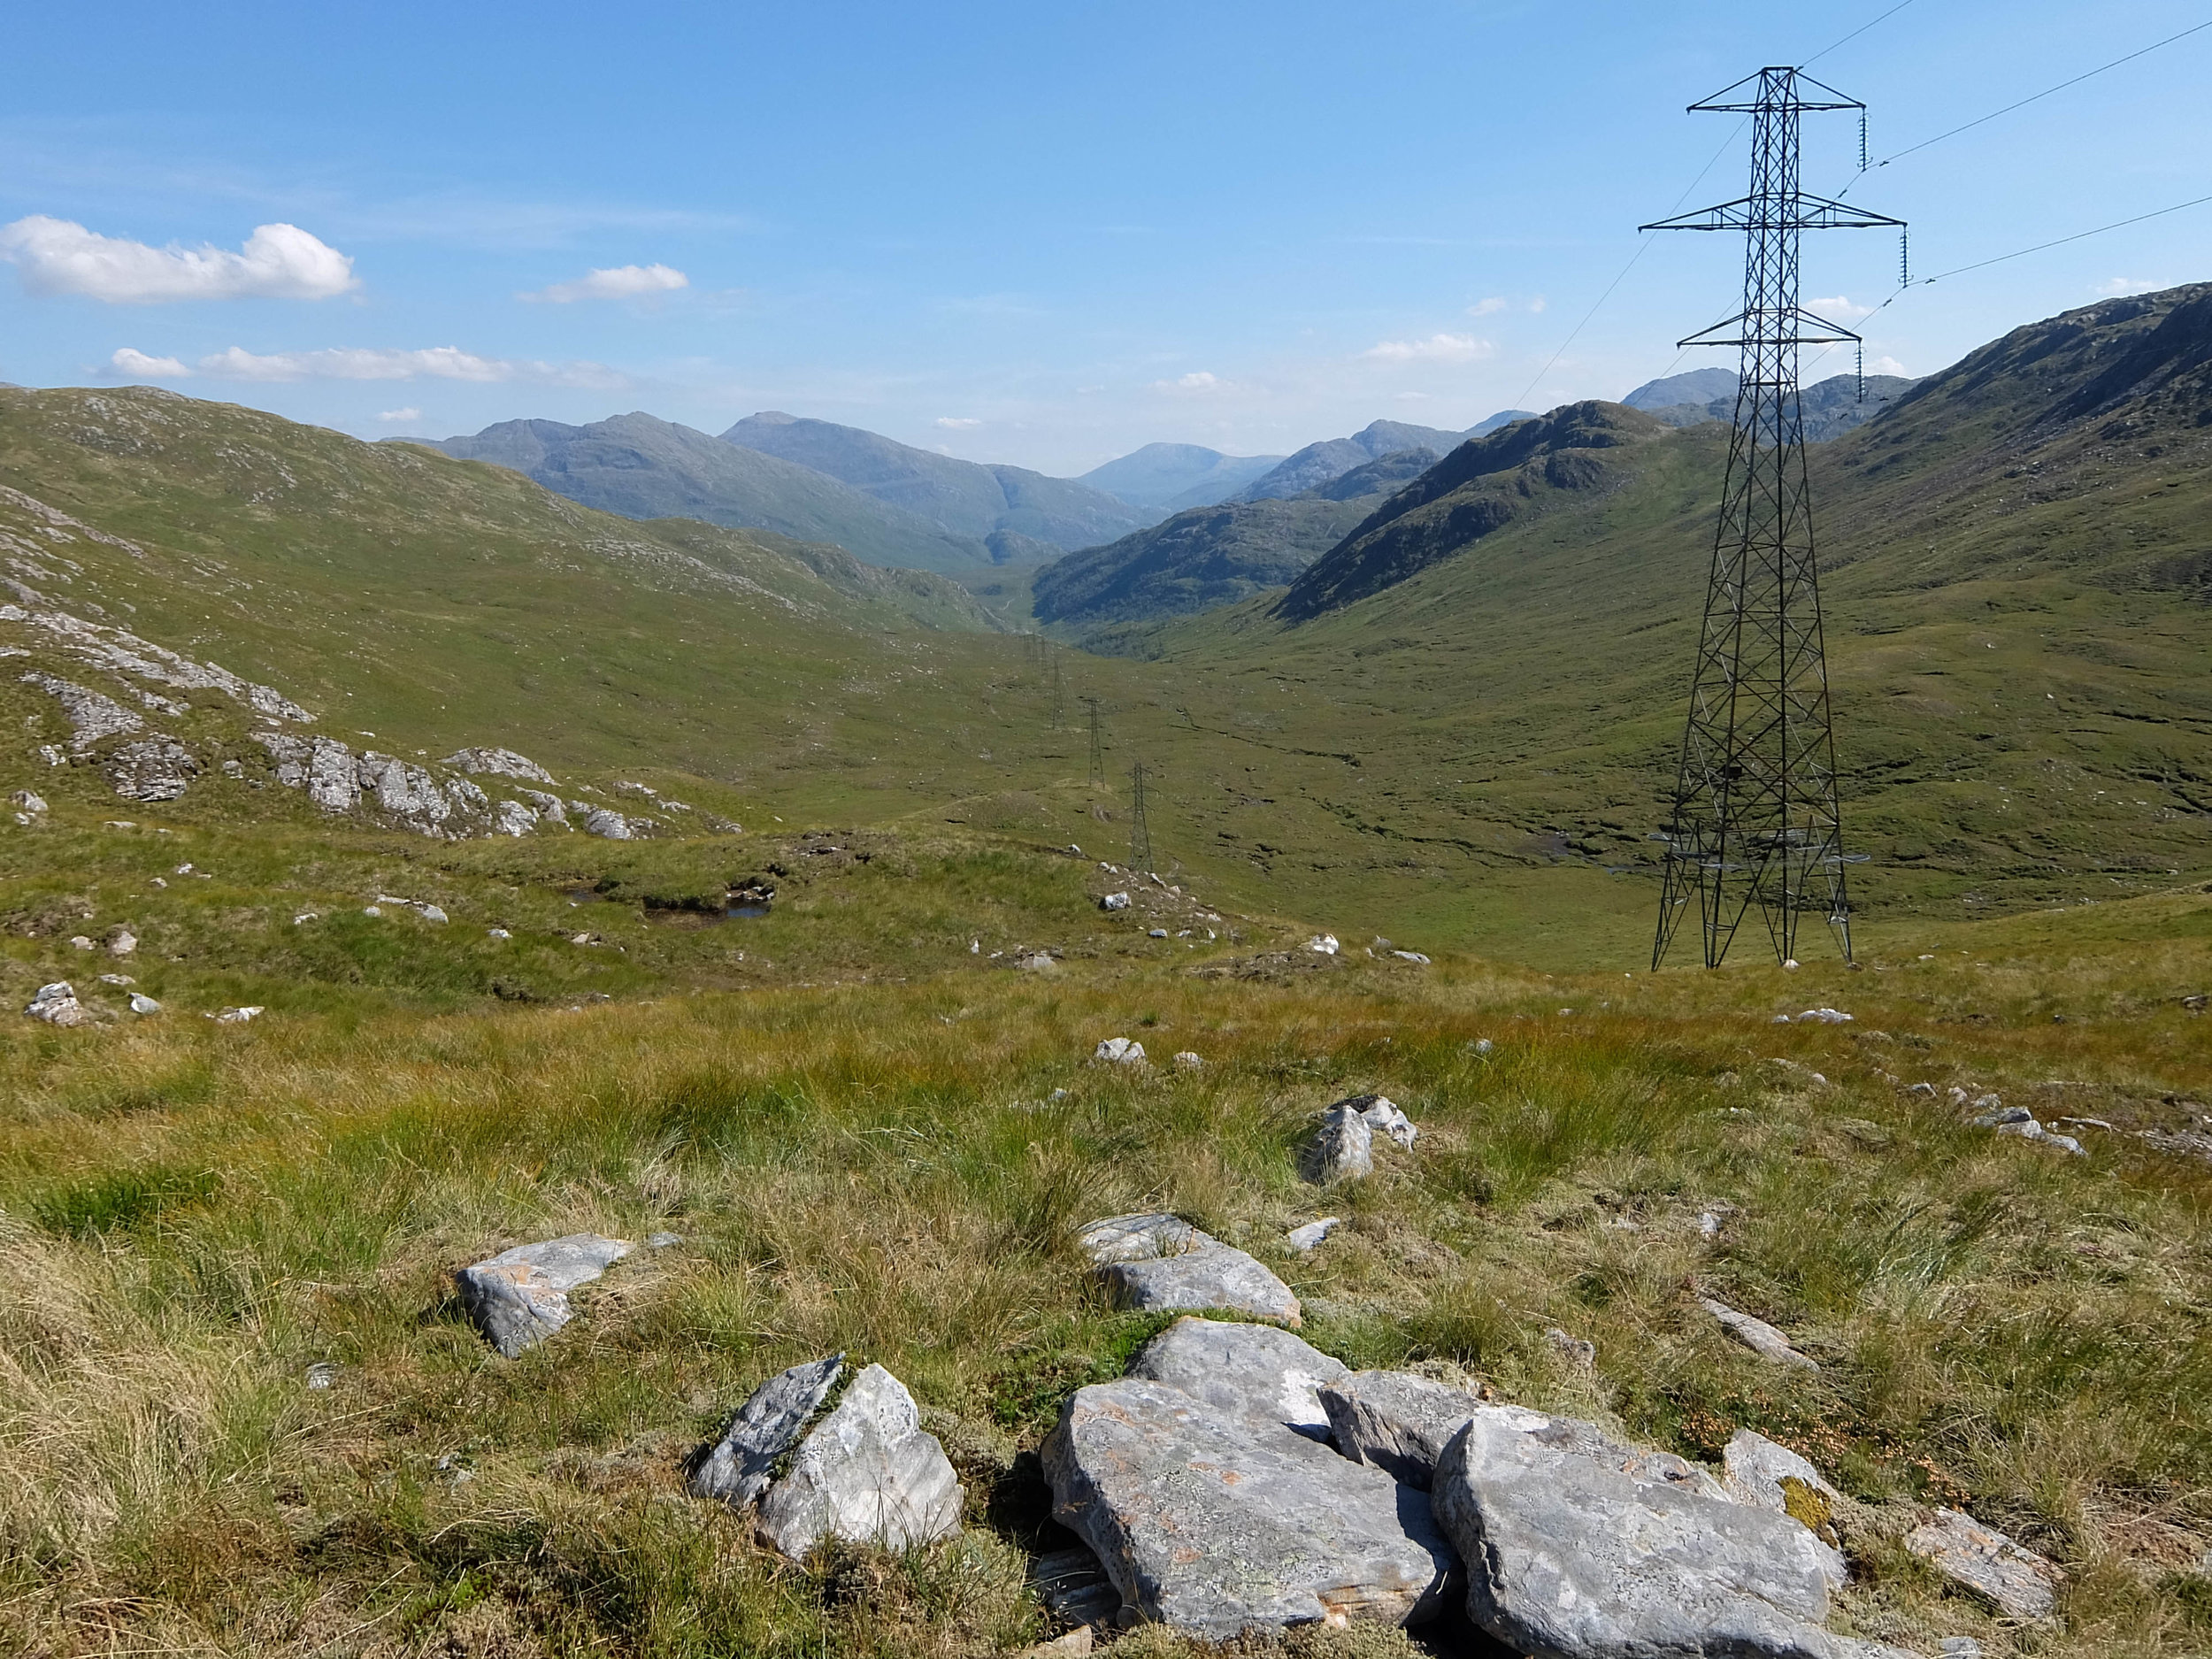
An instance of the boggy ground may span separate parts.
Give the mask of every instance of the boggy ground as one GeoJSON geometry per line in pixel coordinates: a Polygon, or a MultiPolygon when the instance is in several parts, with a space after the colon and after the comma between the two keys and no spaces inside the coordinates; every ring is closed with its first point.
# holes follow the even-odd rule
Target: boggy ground
{"type": "MultiPolygon", "coordinates": [[[[1114,1374],[1162,1321],[1102,1306],[1067,1236],[1086,1218],[1161,1206],[1254,1249],[1306,1299],[1308,1339],[1355,1366],[1419,1364],[1706,1458],[1742,1425],[1804,1450],[1857,1502],[1848,1627],[1912,1647],[1966,1632],[1996,1653],[2173,1656],[2212,1648],[2212,1165],[2138,1138],[2208,1128],[2212,1025],[2181,1001],[2212,984],[2212,896],[2195,891],[1969,927],[1876,930],[1865,965],[1552,977],[1467,959],[1255,958],[1311,931],[1227,915],[1207,943],[1194,904],[1154,893],[1133,920],[1100,916],[1096,864],[1001,845],[716,849],[585,849],[607,870],[523,868],[528,849],[330,851],[311,904],[285,848],[215,843],[216,882],[173,876],[135,962],[84,957],[55,934],[72,895],[109,921],[173,847],[89,828],[45,874],[13,883],[8,985],[123,965],[171,1004],[162,1017],[65,1031],[0,1018],[0,1644],[35,1654],[952,1655],[1010,1652],[1051,1632],[1025,1576],[1033,1552],[1056,1545],[1033,1451],[1071,1387],[1114,1374]],[[791,1568],[753,1544],[747,1522],[685,1495],[680,1463],[765,1374],[841,1348],[907,1380],[969,1486],[964,1536],[900,1559],[850,1548],[791,1568]],[[456,1313],[450,1270],[511,1243],[585,1229],[683,1240],[618,1265],[565,1333],[515,1362],[498,1361],[456,1313]],[[1890,1540],[1925,1502],[1964,1506],[2067,1567],[2061,1624],[2008,1629],[1943,1586],[1890,1540]],[[1317,1107],[1366,1088],[1389,1093],[1423,1127],[1414,1156],[1384,1148],[1372,1181],[1323,1195],[1298,1182],[1294,1153],[1317,1107]],[[1903,1086],[1925,1079],[2080,1118],[2086,1160],[1989,1133],[1903,1086]],[[687,928],[646,910],[773,861],[793,871],[768,921],[687,928]],[[1823,1364],[1816,1378],[1778,1371],[1731,1342],[1696,1307],[1700,1291],[1774,1320],[1823,1364]],[[1100,1068],[1087,1056],[1109,1034],[1204,1056],[1200,1070],[1100,1068]],[[378,886],[444,904],[449,926],[357,915],[378,886]],[[1348,1222],[1310,1259],[1281,1248],[1285,1228],[1328,1212],[1348,1222]],[[338,912],[345,930],[311,946],[288,907],[338,912]],[[272,1011],[242,1026],[198,1018],[218,1002],[253,999],[272,1011]],[[1855,1013],[1846,1026],[1770,1022],[1816,1004],[1855,1013]],[[1008,968],[1015,945],[1063,949],[1056,969],[1008,968]],[[534,1002],[485,995],[489,979],[535,984],[534,1002]],[[586,910],[602,944],[558,943],[586,910]],[[1548,1332],[1596,1344],[1585,1370],[1548,1332]]],[[[1299,1654],[1405,1653],[1402,1637],[1374,1632],[1302,1636],[1299,1654]]],[[[1124,1638],[1129,1659],[1200,1651],[1163,1632],[1124,1638]]]]}

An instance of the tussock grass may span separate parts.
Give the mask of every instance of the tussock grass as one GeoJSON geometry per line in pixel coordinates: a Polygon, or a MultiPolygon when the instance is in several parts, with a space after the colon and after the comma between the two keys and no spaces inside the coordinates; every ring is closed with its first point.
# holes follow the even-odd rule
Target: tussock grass
{"type": "MultiPolygon", "coordinates": [[[[1046,975],[897,962],[914,918],[995,897],[1025,934],[1091,912],[1064,863],[955,864],[975,890],[949,905],[932,869],[825,887],[809,972],[854,978],[578,1007],[390,1002],[371,987],[230,1029],[187,1018],[65,1033],[8,1028],[0,1060],[0,1631],[24,1650],[426,1654],[978,1654],[1011,1651],[1046,1631],[1024,1563],[1056,1539],[1033,1451],[1070,1388],[1112,1375],[1164,1321],[1103,1307],[1068,1241],[1080,1220],[1155,1205],[1178,1211],[1277,1265],[1306,1302],[1309,1338],[1356,1365],[1414,1365],[1709,1458],[1742,1425],[1806,1450],[1850,1498],[1854,1628],[1899,1641],[1970,1630],[2000,1653],[2058,1651],[1949,1594],[1892,1541],[1924,1503],[1961,1503],[2068,1565],[2064,1652],[2131,1656],[2201,1651],[2210,1616],[2192,1563],[2212,1540],[2212,1347],[2205,1320],[2212,1170],[2152,1150],[2124,1131],[2177,1125],[2212,1088],[2203,1023],[2173,1001],[2208,964],[2200,897],[2101,917],[2027,918],[1843,972],[1553,977],[1464,962],[1420,975],[1359,962],[1283,982],[1190,977],[1209,957],[1100,946],[1046,975]],[[845,1549],[795,1570],[753,1545],[746,1524],[683,1494],[681,1461],[764,1374],[834,1348],[887,1364],[913,1387],[971,1490],[964,1540],[900,1559],[845,1549]],[[584,1229],[684,1242],[631,1257],[581,1296],[582,1319],[518,1362],[497,1361],[458,1317],[450,1270],[514,1242],[584,1229]],[[1322,1104],[1371,1087],[1390,1094],[1424,1126],[1417,1156],[1382,1150],[1373,1180],[1325,1194],[1298,1181],[1295,1152],[1322,1104]],[[2111,1120],[2084,1162],[1971,1129],[1903,1083],[1985,1088],[2111,1120]],[[1724,1337],[1693,1294],[1709,1294],[1784,1325],[1824,1369],[1778,1374],[1724,1337]],[[1198,1071],[1093,1066],[1091,1048],[1116,1033],[1205,1056],[1198,1071]],[[1286,1256],[1282,1231],[1323,1212],[1348,1222],[1312,1258],[1286,1256]],[[1772,1012],[1821,1002],[1853,1009],[1852,1026],[1770,1025],[1772,1012]],[[1586,1369],[1548,1333],[1595,1343],[1586,1369]]],[[[1395,1636],[1304,1638],[1299,1653],[1403,1652],[1395,1636]]],[[[1194,1650],[1141,1632],[1131,1654],[1194,1650]]]]}

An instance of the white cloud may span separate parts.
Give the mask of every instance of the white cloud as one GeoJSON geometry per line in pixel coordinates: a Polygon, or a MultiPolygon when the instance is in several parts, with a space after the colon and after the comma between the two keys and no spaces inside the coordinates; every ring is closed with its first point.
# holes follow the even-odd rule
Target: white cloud
{"type": "Polygon", "coordinates": [[[1440,333],[1425,340],[1381,342],[1360,355],[1368,359],[1398,363],[1422,362],[1465,363],[1488,357],[1494,349],[1489,342],[1472,336],[1440,333]]]}
{"type": "Polygon", "coordinates": [[[580,280],[552,285],[541,290],[519,295],[523,300],[536,303],[567,303],[581,301],[625,299],[675,291],[687,288],[690,281],[684,273],[664,264],[592,269],[580,280]]]}
{"type": "Polygon", "coordinates": [[[933,423],[939,428],[959,431],[974,429],[984,424],[980,419],[972,418],[939,417],[933,423]]]}
{"type": "Polygon", "coordinates": [[[0,228],[0,257],[19,266],[25,288],[36,294],[74,294],[117,304],[252,297],[325,299],[346,293],[359,285],[351,273],[352,260],[296,226],[280,223],[259,226],[236,253],[212,246],[156,248],[142,242],[100,235],[75,223],[41,215],[27,217],[0,228]]]}
{"type": "Polygon", "coordinates": [[[1490,296],[1482,299],[1467,308],[1467,316],[1477,317],[1494,314],[1505,310],[1509,303],[1502,297],[1490,296]]]}
{"type": "Polygon", "coordinates": [[[1878,307],[1853,303],[1847,296],[1839,296],[1813,298],[1805,302],[1805,306],[1816,315],[1832,321],[1849,323],[1873,314],[1878,307]]]}
{"type": "Polygon", "coordinates": [[[1162,392],[1195,394],[1208,394],[1229,389],[1229,384],[1210,372],[1200,371],[1187,373],[1172,380],[1162,380],[1151,383],[1153,390],[1162,392]]]}
{"type": "Polygon", "coordinates": [[[483,357],[450,346],[419,349],[343,348],[262,355],[234,347],[201,358],[196,367],[211,378],[262,382],[281,382],[316,379],[403,381],[429,378],[479,383],[524,382],[608,388],[623,386],[625,377],[603,365],[589,363],[555,364],[483,357]]]}
{"type": "Polygon", "coordinates": [[[1540,314],[1546,310],[1548,302],[1543,296],[1540,296],[1530,301],[1528,308],[1532,313],[1540,314]]]}
{"type": "Polygon", "coordinates": [[[2162,280],[2147,280],[2117,276],[2095,285],[2093,291],[2101,297],[2130,296],[2157,290],[2171,285],[2162,280]]]}
{"type": "Polygon", "coordinates": [[[1867,373],[1909,378],[1910,373],[1900,360],[1891,356],[1880,356],[1866,362],[1863,368],[1867,373]]]}
{"type": "Polygon", "coordinates": [[[140,380],[188,378],[192,372],[183,362],[174,357],[156,357],[126,347],[118,349],[112,355],[107,366],[110,373],[121,376],[140,380]]]}
{"type": "Polygon", "coordinates": [[[380,412],[376,418],[379,422],[388,424],[411,424],[419,422],[422,418],[422,411],[419,407],[407,406],[380,412]]]}

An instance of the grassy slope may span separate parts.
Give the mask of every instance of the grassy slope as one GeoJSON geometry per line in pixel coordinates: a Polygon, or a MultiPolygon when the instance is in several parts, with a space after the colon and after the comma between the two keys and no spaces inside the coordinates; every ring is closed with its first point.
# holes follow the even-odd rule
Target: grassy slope
{"type": "MultiPolygon", "coordinates": [[[[1104,872],[964,832],[814,842],[437,844],[160,820],[107,832],[88,799],[12,839],[9,993],[56,972],[90,977],[58,932],[127,915],[146,940],[129,966],[169,1011],[73,1032],[0,1025],[0,1642],[36,1652],[895,1655],[1006,1653],[1042,1631],[1022,1582],[1027,1551],[1053,1545],[1031,1452],[1069,1387],[1111,1373],[1156,1323],[1102,1308],[1064,1238],[1088,1216],[1164,1204],[1256,1249],[1308,1300],[1310,1339],[1356,1365],[1419,1363],[1708,1458],[1740,1424],[1803,1448],[1851,1497],[1849,1627],[1915,1646],[1970,1631],[1995,1655],[2177,1655],[2203,1651],[2212,1607],[2187,1564],[2212,1537],[2205,1315],[2212,1176],[2124,1133],[2186,1126],[2212,1095],[2203,1021],[2175,1002],[2212,979],[2212,899],[2202,892],[1993,923],[1903,926],[1867,968],[1558,977],[1449,958],[1428,972],[1362,958],[1256,980],[1192,976],[1303,930],[1230,914],[1236,943],[1144,937],[1190,907],[1152,891],[1133,917],[1099,913],[1104,872]],[[887,1363],[913,1386],[970,1486],[967,1539],[902,1562],[852,1553],[780,1569],[733,1519],[680,1495],[680,1460],[764,1375],[833,1347],[887,1363]],[[588,1227],[636,1239],[664,1226],[684,1238],[586,1293],[581,1324],[515,1364],[494,1361],[454,1315],[446,1273],[506,1243],[588,1227]],[[2066,1564],[2062,1632],[2007,1631],[1934,1583],[1893,1542],[1923,1502],[1962,1502],[2066,1564]],[[1356,1088],[1385,1089],[1423,1124],[1420,1155],[1327,1202],[1348,1229],[1306,1261],[1276,1242],[1320,1202],[1293,1173],[1309,1112],[1356,1088]],[[2081,1163],[1961,1126],[1884,1074],[2109,1120],[2081,1163]],[[1786,1386],[1696,1314],[1691,1284],[1782,1323],[1824,1368],[1786,1386]],[[688,927],[649,912],[773,864],[789,872],[768,920],[688,927]],[[1201,1073],[1104,1074],[1081,1057],[1116,1032],[1206,1056],[1201,1073]],[[353,913],[376,890],[437,898],[449,926],[353,913]],[[1818,1002],[1852,1009],[1856,1027],[1771,1026],[1770,1014],[1818,1002]],[[987,953],[1027,945],[1066,953],[1053,973],[1014,973],[987,953]],[[1569,1365],[1544,1334],[1555,1325],[1597,1344],[1594,1371],[1569,1365]],[[234,997],[272,1008],[244,1028],[196,1018],[234,997]],[[147,887],[185,854],[216,879],[147,887]],[[494,976],[550,1006],[499,1004],[480,993],[494,976]],[[301,1386],[319,1361],[342,1367],[327,1393],[301,1386]],[[1696,1219],[1733,1205],[1717,1241],[1696,1219]],[[565,943],[583,915],[604,943],[565,943]]],[[[1401,1652],[1319,1636],[1307,1653],[1401,1652]]],[[[1142,1635],[1132,1655],[1190,1652],[1142,1635]]]]}

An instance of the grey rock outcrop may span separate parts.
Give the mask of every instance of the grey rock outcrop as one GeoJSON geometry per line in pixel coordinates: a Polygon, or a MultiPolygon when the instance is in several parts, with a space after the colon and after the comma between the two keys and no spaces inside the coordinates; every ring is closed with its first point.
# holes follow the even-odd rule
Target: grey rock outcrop
{"type": "Polygon", "coordinates": [[[1803,1456],[1746,1428],[1736,1432],[1724,1450],[1722,1485],[1726,1495],[1732,1501],[1791,1517],[1822,1541],[1831,1583],[1840,1586],[1847,1578],[1847,1564],[1839,1550],[1840,1539],[1834,1518],[1842,1496],[1803,1456]]]}
{"type": "Polygon", "coordinates": [[[1102,1063],[1126,1065],[1140,1065],[1147,1064],[1147,1056],[1141,1041],[1118,1036],[1102,1040],[1094,1048],[1094,1058],[1102,1063]]]}
{"type": "Polygon", "coordinates": [[[1425,1491],[1432,1488],[1437,1463],[1454,1435],[1484,1407],[1478,1398],[1414,1374],[1391,1371],[1362,1371],[1331,1379],[1319,1388],[1319,1398],[1338,1451],[1353,1461],[1377,1466],[1402,1482],[1425,1491]]]}
{"type": "Polygon", "coordinates": [[[1299,1301],[1279,1278],[1254,1257],[1170,1215],[1132,1215],[1096,1222],[1078,1232],[1077,1242],[1095,1266],[1096,1275],[1116,1306],[1141,1310],[1229,1310],[1251,1313],[1295,1326],[1302,1323],[1299,1301]]]}
{"type": "Polygon", "coordinates": [[[629,840],[634,838],[632,822],[623,814],[606,808],[591,807],[582,803],[572,803],[571,806],[581,813],[585,833],[595,836],[614,840],[629,840]]]}
{"type": "Polygon", "coordinates": [[[1328,1108],[1303,1158],[1302,1174],[1312,1182],[1324,1185],[1367,1177],[1373,1172],[1372,1127],[1359,1108],[1348,1101],[1328,1108]]]}
{"type": "Polygon", "coordinates": [[[567,1293],[600,1278],[607,1268],[631,1250],[628,1242],[591,1234],[575,1234],[514,1248],[456,1272],[457,1287],[465,1311],[501,1355],[511,1358],[565,1327],[574,1317],[567,1293]]]}
{"type": "Polygon", "coordinates": [[[184,795],[200,769],[194,757],[174,738],[155,733],[119,746],[106,758],[103,766],[119,797],[150,803],[176,799],[184,795]]]}
{"type": "Polygon", "coordinates": [[[1447,1446],[1435,1471],[1435,1510],[1468,1569],[1467,1610],[1476,1624],[1519,1652],[1586,1659],[1686,1659],[1726,1653],[1732,1659],[1832,1659],[1879,1650],[1838,1638],[1820,1626],[1828,1611],[1829,1576],[1822,1546],[1795,1520],[1713,1495],[1694,1482],[1654,1478],[1594,1426],[1514,1407],[1485,1407],[1447,1446]]]}
{"type": "Polygon", "coordinates": [[[1440,1611],[1453,1558],[1422,1494],[1340,1455],[1320,1440],[1317,1384],[1343,1372],[1341,1364],[1285,1333],[1186,1318],[1147,1347],[1125,1379],[1082,1388],[1071,1398],[1042,1453],[1058,1518],[1090,1544],[1133,1615],[1214,1639],[1300,1624],[1363,1620],[1418,1624],[1440,1611]]]}
{"type": "Polygon", "coordinates": [[[770,1486],[775,1464],[794,1447],[841,1374],[845,1356],[841,1354],[787,1369],[763,1383],[740,1409],[724,1433],[693,1471],[689,1483],[695,1494],[741,1508],[757,1502],[770,1486]]]}
{"type": "Polygon", "coordinates": [[[518,789],[515,792],[529,806],[534,809],[540,821],[566,828],[569,825],[565,803],[557,795],[527,789],[518,789]]]}
{"type": "Polygon", "coordinates": [[[1816,1372],[1820,1369],[1816,1362],[1796,1349],[1785,1333],[1769,1323],[1729,1307],[1712,1299],[1701,1296],[1699,1304],[1738,1340],[1767,1360],[1816,1372]]]}
{"type": "Polygon", "coordinates": [[[19,676],[20,681],[47,692],[61,704],[64,715],[72,726],[71,749],[81,756],[108,738],[134,733],[144,729],[145,720],[98,691],[35,670],[19,676]]]}
{"type": "Polygon", "coordinates": [[[556,780],[544,768],[526,757],[501,747],[482,746],[465,748],[446,757],[444,764],[472,775],[492,775],[552,785],[556,780]]]}
{"type": "Polygon", "coordinates": [[[895,1551],[933,1541],[957,1529],[964,1494],[939,1440],[920,1429],[918,1410],[905,1386],[879,1365],[869,1365],[854,1380],[837,1406],[801,1440],[787,1475],[769,1487],[758,1508],[758,1532],[764,1541],[791,1560],[801,1560],[826,1536],[875,1543],[895,1551]]]}
{"type": "Polygon", "coordinates": [[[326,812],[349,811],[358,805],[360,791],[356,759],[348,744],[326,737],[307,737],[275,731],[256,731],[253,739],[269,751],[275,764],[279,782],[288,787],[304,789],[312,803],[326,812]]]}
{"type": "Polygon", "coordinates": [[[48,983],[38,987],[24,1011],[30,1017],[60,1027],[72,1027],[86,1024],[91,1017],[77,997],[71,983],[64,981],[48,983]]]}
{"type": "Polygon", "coordinates": [[[1924,1560],[1952,1582],[1986,1600],[2008,1617],[2038,1620],[2050,1617],[2064,1575],[2057,1566],[1955,1509],[1937,1509],[1931,1519],[1904,1536],[1906,1550],[1924,1560]]]}

